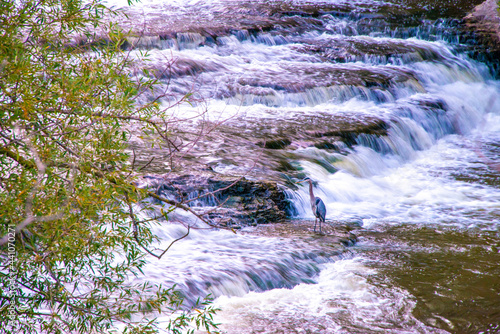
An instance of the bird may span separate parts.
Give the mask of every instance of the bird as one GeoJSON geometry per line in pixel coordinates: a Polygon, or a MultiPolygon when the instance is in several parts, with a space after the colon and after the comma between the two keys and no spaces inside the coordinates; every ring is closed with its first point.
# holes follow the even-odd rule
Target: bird
{"type": "Polygon", "coordinates": [[[316,219],[315,218],[314,232],[316,232],[316,225],[319,218],[319,229],[320,233],[322,233],[321,228],[321,222],[325,223],[326,211],[326,207],[322,199],[318,197],[315,197],[313,191],[313,185],[312,180],[308,177],[307,177],[297,183],[309,182],[309,190],[311,207],[314,215],[315,215],[316,219]]]}

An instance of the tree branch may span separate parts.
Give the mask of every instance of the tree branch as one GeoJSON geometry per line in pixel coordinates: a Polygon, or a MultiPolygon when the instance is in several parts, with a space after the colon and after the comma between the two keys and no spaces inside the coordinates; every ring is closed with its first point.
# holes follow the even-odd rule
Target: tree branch
{"type": "Polygon", "coordinates": [[[126,192],[125,197],[129,211],[129,217],[131,218],[133,225],[133,230],[134,238],[140,247],[146,251],[149,254],[159,259],[169,250],[174,243],[182,239],[183,239],[189,235],[191,226],[190,228],[189,224],[187,227],[187,233],[183,236],[172,241],[166,249],[159,255],[157,255],[151,251],[146,247],[142,245],[139,239],[138,234],[139,236],[138,225],[138,221],[136,220],[132,205],[130,201],[130,199],[127,193],[126,192]]]}

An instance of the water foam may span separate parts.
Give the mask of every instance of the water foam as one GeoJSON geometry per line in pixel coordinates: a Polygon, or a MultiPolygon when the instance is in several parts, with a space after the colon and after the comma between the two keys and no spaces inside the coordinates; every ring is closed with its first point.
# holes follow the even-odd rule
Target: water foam
{"type": "Polygon", "coordinates": [[[370,278],[376,276],[377,272],[363,264],[363,259],[356,257],[349,259],[345,259],[323,265],[322,270],[315,284],[300,284],[291,289],[276,289],[260,293],[253,292],[241,297],[230,297],[224,296],[217,299],[216,305],[222,309],[217,315],[216,320],[221,322],[223,330],[233,333],[243,333],[258,332],[265,329],[266,333],[285,333],[289,332],[300,333],[345,333],[365,331],[383,331],[387,333],[417,333],[426,327],[413,317],[412,312],[415,302],[407,291],[377,284],[370,278]]]}

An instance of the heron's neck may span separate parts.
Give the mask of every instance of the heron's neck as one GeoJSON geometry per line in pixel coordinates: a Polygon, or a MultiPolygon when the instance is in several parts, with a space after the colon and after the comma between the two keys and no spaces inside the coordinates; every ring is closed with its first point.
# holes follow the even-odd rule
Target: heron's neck
{"type": "Polygon", "coordinates": [[[315,204],[315,197],[313,191],[313,186],[312,181],[309,181],[309,188],[310,200],[312,204],[315,204]]]}

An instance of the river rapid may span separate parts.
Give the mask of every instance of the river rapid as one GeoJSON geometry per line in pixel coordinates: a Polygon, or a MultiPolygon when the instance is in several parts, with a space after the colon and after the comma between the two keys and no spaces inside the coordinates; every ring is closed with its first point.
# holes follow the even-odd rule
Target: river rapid
{"type": "MultiPolygon", "coordinates": [[[[151,69],[169,69],[162,82],[170,94],[162,102],[168,106],[171,96],[196,90],[197,101],[171,108],[173,118],[188,119],[183,125],[197,130],[201,123],[195,116],[220,125],[183,155],[221,174],[277,181],[291,202],[289,225],[315,221],[309,206],[308,189],[292,183],[305,175],[315,181],[314,193],[325,201],[327,212],[327,227],[349,226],[359,241],[347,248],[329,244],[327,240],[304,227],[307,233],[283,233],[268,235],[258,227],[247,227],[237,234],[223,230],[193,230],[188,237],[176,243],[160,262],[152,258],[143,279],[165,284],[176,283],[189,302],[212,293],[221,330],[228,333],[500,333],[500,85],[486,64],[471,59],[467,42],[459,30],[459,19],[480,2],[394,1],[363,0],[355,1],[245,1],[147,0],[125,9],[132,17],[122,24],[136,27],[148,36],[136,40],[131,53],[148,51],[151,69]],[[366,130],[373,122],[383,125],[376,132],[366,130]],[[349,128],[332,131],[337,123],[349,128]]],[[[154,231],[166,244],[185,233],[185,223],[202,225],[184,212],[173,212],[169,222],[155,226],[154,231]]],[[[151,172],[166,173],[171,166],[161,159],[163,152],[153,149],[146,152],[158,155],[151,172]]],[[[120,8],[125,5],[117,0],[110,3],[120,8]]],[[[208,207],[214,203],[198,203],[208,207]]]]}

